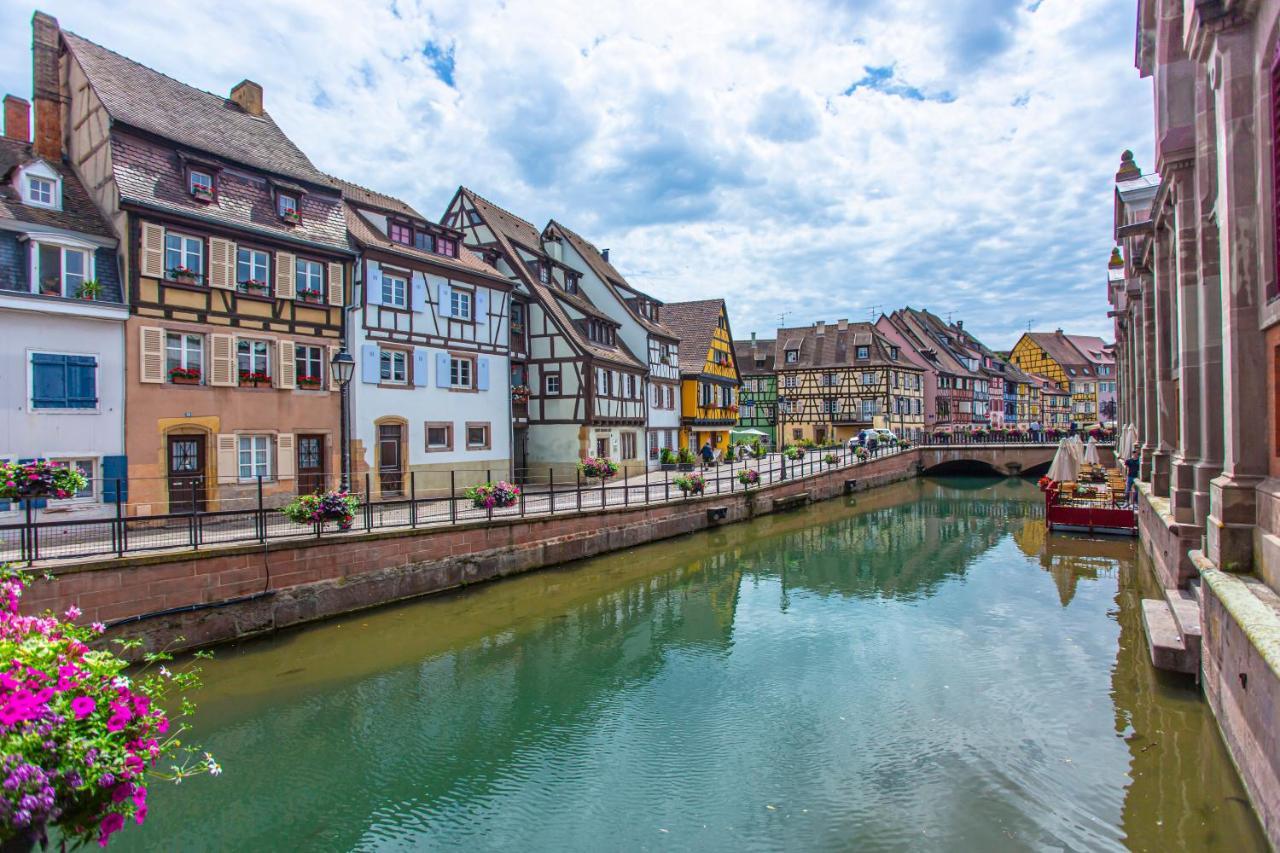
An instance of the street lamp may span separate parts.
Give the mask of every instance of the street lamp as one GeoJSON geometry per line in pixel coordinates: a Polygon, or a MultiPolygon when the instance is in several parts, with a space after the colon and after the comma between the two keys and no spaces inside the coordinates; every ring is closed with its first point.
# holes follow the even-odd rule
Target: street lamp
{"type": "Polygon", "coordinates": [[[349,416],[349,384],[354,375],[355,365],[354,359],[343,344],[334,356],[331,363],[332,375],[340,385],[341,401],[341,416],[340,431],[341,453],[340,461],[341,469],[341,491],[349,490],[350,461],[348,428],[349,416]]]}

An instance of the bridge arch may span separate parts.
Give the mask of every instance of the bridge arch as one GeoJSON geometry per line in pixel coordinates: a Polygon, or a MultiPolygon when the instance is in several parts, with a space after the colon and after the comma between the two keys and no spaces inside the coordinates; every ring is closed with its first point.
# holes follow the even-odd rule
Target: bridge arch
{"type": "Polygon", "coordinates": [[[919,449],[921,472],[929,474],[968,474],[1010,476],[1039,476],[1043,471],[1047,471],[1057,449],[1057,444],[1038,444],[944,445],[924,446],[919,449]]]}

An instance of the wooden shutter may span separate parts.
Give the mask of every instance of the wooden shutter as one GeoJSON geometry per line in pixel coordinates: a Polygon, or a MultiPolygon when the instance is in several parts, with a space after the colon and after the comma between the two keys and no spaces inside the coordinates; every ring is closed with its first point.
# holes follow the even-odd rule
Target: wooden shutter
{"type": "Polygon", "coordinates": [[[277,343],[278,365],[277,387],[285,389],[292,389],[296,387],[296,374],[295,343],[288,341],[281,341],[277,343]]]}
{"type": "Polygon", "coordinates": [[[294,444],[294,434],[278,434],[276,442],[277,457],[276,474],[276,480],[288,480],[294,478],[295,465],[294,444]]]}
{"type": "Polygon", "coordinates": [[[329,391],[340,391],[341,389],[333,368],[334,359],[339,351],[339,347],[330,345],[327,348],[328,361],[324,368],[327,371],[329,380],[328,385],[329,391]]]}
{"type": "Polygon", "coordinates": [[[488,321],[488,290],[477,287],[474,295],[473,308],[473,315],[475,323],[478,327],[487,325],[488,321]]]}
{"type": "Polygon", "coordinates": [[[489,362],[488,358],[484,356],[479,356],[476,363],[477,375],[475,378],[477,390],[484,391],[488,390],[489,386],[489,362]]]}
{"type": "Polygon", "coordinates": [[[436,354],[436,387],[447,388],[451,387],[451,360],[449,354],[441,351],[436,354]]]}
{"type": "Polygon", "coordinates": [[[161,383],[165,382],[164,371],[164,356],[165,334],[164,329],[157,327],[141,327],[139,331],[140,335],[140,370],[139,381],[145,383],[161,383]]]}
{"type": "Polygon", "coordinates": [[[140,269],[142,275],[147,277],[164,278],[164,228],[160,225],[144,222],[142,225],[140,269]]]}
{"type": "Polygon", "coordinates": [[[425,387],[428,383],[428,375],[429,353],[427,349],[422,347],[415,347],[413,351],[413,385],[417,387],[425,387]]]}
{"type": "Polygon", "coordinates": [[[210,247],[209,282],[212,287],[234,289],[236,282],[235,260],[236,256],[235,244],[231,241],[215,237],[210,239],[210,247]]]}
{"type": "Polygon", "coordinates": [[[209,338],[210,346],[210,367],[209,384],[213,386],[235,386],[238,380],[234,347],[234,336],[227,334],[210,334],[209,338]]]}
{"type": "Polygon", "coordinates": [[[296,294],[295,273],[295,257],[292,253],[276,252],[276,261],[275,298],[293,299],[296,294]]]}
{"type": "Polygon", "coordinates": [[[328,300],[330,305],[341,306],[345,305],[344,280],[344,267],[342,263],[336,263],[330,262],[328,266],[328,300]]]}
{"type": "Polygon", "coordinates": [[[375,344],[366,343],[361,346],[361,362],[360,366],[362,382],[366,384],[380,384],[380,354],[379,347],[375,344]]]}
{"type": "Polygon", "coordinates": [[[367,262],[365,285],[365,300],[367,305],[382,305],[382,273],[380,265],[375,262],[367,262]]]}
{"type": "Polygon", "coordinates": [[[239,471],[237,437],[233,434],[217,434],[216,439],[217,482],[221,484],[238,482],[239,471]]]}

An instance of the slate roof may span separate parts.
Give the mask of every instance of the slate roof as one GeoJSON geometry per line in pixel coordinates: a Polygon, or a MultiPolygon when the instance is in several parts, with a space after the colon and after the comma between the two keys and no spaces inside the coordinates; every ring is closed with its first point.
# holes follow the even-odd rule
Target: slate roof
{"type": "Polygon", "coordinates": [[[774,373],[776,339],[759,339],[755,340],[737,340],[733,342],[734,351],[740,374],[744,376],[753,376],[768,375],[774,373]],[[763,356],[763,363],[758,368],[756,364],[757,356],[763,356]]]}
{"type": "Polygon", "coordinates": [[[666,325],[678,339],[680,369],[682,374],[701,374],[705,366],[712,341],[720,316],[726,310],[723,298],[664,304],[662,314],[666,325]]]}
{"type": "Polygon", "coordinates": [[[510,287],[510,280],[477,258],[469,250],[461,249],[458,258],[444,256],[392,241],[374,224],[349,203],[345,207],[346,222],[352,240],[359,246],[367,248],[376,248],[408,258],[486,277],[510,287]]]}
{"type": "MultiPolygon", "coordinates": [[[[676,334],[660,320],[654,321],[635,310],[627,298],[627,294],[620,292],[619,288],[623,288],[637,296],[659,302],[646,294],[633,287],[609,261],[605,260],[598,249],[584,237],[552,219],[548,224],[546,231],[564,237],[624,306],[632,318],[636,320],[646,331],[656,336],[676,341],[676,334]]],[[[659,317],[663,316],[659,308],[659,317]]]]}
{"type": "Polygon", "coordinates": [[[822,334],[818,334],[818,325],[779,329],[774,362],[780,370],[858,367],[878,367],[913,370],[921,369],[915,364],[904,358],[901,350],[897,360],[891,358],[890,351],[894,344],[867,322],[848,323],[846,330],[841,331],[837,324],[823,324],[822,334]],[[785,353],[789,349],[799,349],[797,362],[787,363],[785,353]],[[866,359],[856,358],[858,346],[868,346],[870,356],[866,359]]]}
{"type": "Polygon", "coordinates": [[[64,41],[85,72],[90,85],[113,120],[202,151],[272,173],[320,185],[330,184],[327,177],[318,171],[302,151],[296,147],[265,111],[261,117],[249,115],[227,97],[196,89],[64,29],[64,41]]]}
{"type": "Polygon", "coordinates": [[[527,269],[515,248],[517,244],[542,257],[547,257],[541,248],[540,233],[527,221],[487,200],[465,187],[460,187],[458,191],[476,210],[494,233],[500,248],[519,279],[553,319],[556,325],[576,348],[593,358],[633,370],[647,370],[647,364],[636,357],[618,336],[616,348],[591,341],[565,310],[566,305],[588,316],[592,316],[616,324],[614,320],[594,306],[585,296],[566,293],[562,290],[543,283],[527,269]]]}
{"type": "Polygon", "coordinates": [[[940,333],[938,329],[933,328],[932,315],[927,312],[907,307],[893,312],[888,319],[911,344],[916,351],[921,361],[934,369],[947,374],[967,377],[975,375],[963,363],[959,362],[949,347],[940,342],[936,336],[940,333]],[[935,357],[930,359],[926,353],[932,353],[935,357]]]}
{"type": "Polygon", "coordinates": [[[62,210],[55,210],[23,204],[19,191],[11,185],[14,170],[38,159],[29,143],[0,138],[0,217],[37,225],[64,229],[114,240],[115,235],[74,172],[60,160],[55,162],[43,161],[62,177],[62,210]]]}

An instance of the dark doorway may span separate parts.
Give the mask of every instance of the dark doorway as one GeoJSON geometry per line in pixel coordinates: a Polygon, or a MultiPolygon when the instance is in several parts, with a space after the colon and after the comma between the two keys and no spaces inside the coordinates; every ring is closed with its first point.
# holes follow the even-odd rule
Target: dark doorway
{"type": "Polygon", "coordinates": [[[317,434],[305,434],[298,437],[297,450],[297,470],[299,495],[325,491],[327,484],[325,436],[317,434]]]}
{"type": "Polygon", "coordinates": [[[402,451],[403,427],[398,424],[384,424],[379,427],[378,437],[379,455],[379,471],[380,491],[383,496],[400,496],[403,492],[402,451]]]}
{"type": "Polygon", "coordinates": [[[204,511],[206,507],[206,443],[204,435],[170,435],[168,439],[167,456],[169,500],[169,513],[189,513],[195,511],[204,511]]]}

